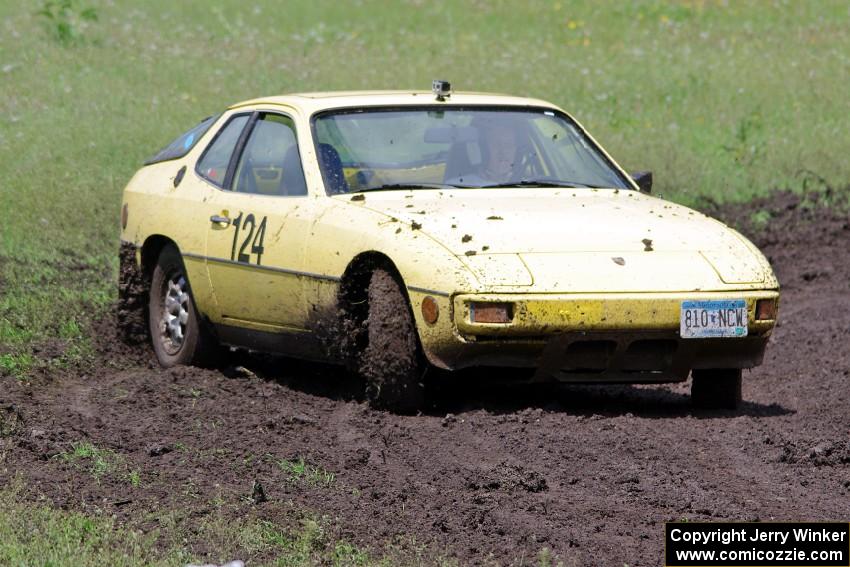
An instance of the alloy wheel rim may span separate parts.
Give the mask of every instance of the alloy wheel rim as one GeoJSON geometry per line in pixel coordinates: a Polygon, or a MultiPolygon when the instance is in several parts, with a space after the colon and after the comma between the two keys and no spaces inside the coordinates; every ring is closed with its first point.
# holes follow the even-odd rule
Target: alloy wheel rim
{"type": "Polygon", "coordinates": [[[162,344],[169,354],[176,354],[180,349],[185,341],[189,317],[189,296],[186,279],[180,272],[167,280],[165,292],[163,297],[162,316],[160,326],[162,344]]]}

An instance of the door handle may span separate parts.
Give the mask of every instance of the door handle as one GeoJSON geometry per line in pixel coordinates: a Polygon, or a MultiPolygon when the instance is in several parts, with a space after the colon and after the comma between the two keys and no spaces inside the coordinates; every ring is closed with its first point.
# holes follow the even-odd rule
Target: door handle
{"type": "Polygon", "coordinates": [[[212,215],[210,218],[211,223],[220,224],[225,226],[229,226],[231,222],[231,219],[225,216],[217,215],[212,215]]]}

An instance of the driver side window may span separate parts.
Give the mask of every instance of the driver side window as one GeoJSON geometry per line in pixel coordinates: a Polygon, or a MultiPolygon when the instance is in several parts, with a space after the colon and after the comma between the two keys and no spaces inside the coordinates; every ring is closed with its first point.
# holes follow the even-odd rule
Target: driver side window
{"type": "Polygon", "coordinates": [[[233,190],[237,192],[281,196],[302,196],[308,194],[303,172],[295,132],[294,124],[291,118],[277,114],[268,113],[260,116],[254,126],[237,165],[233,180],[233,190]]]}

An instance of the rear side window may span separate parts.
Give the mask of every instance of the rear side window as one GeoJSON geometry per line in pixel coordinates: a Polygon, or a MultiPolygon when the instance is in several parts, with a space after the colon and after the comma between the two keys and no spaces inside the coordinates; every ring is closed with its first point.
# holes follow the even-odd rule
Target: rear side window
{"type": "Polygon", "coordinates": [[[219,116],[210,116],[202,121],[190,130],[182,134],[155,155],[144,162],[144,165],[148,165],[180,158],[186,155],[195,145],[199,139],[203,136],[216,120],[219,116]]]}
{"type": "Polygon", "coordinates": [[[242,132],[250,116],[246,113],[231,118],[222,128],[205,151],[196,168],[197,173],[219,187],[223,187],[230,160],[242,132]]]}
{"type": "Polygon", "coordinates": [[[270,113],[261,115],[254,125],[235,171],[233,182],[233,191],[278,196],[302,196],[308,194],[298,150],[294,123],[290,117],[270,113]]]}

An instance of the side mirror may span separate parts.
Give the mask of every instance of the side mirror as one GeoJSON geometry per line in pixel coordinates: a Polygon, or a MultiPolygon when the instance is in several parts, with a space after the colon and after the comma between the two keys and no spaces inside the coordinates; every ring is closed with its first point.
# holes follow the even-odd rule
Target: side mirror
{"type": "Polygon", "coordinates": [[[642,192],[649,194],[651,191],[653,179],[651,171],[640,171],[631,173],[631,177],[636,183],[642,192]]]}

